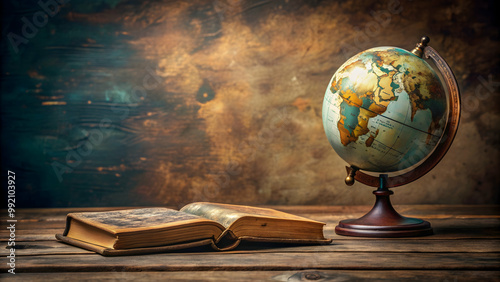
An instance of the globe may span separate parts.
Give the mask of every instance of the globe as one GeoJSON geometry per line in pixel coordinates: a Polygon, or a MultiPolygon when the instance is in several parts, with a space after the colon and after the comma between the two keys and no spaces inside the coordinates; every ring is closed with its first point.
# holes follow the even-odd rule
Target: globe
{"type": "Polygon", "coordinates": [[[457,132],[460,115],[460,95],[457,82],[449,65],[433,48],[426,45],[431,41],[425,35],[411,52],[395,47],[378,47],[367,50],[356,55],[345,62],[332,77],[326,90],[323,103],[322,116],[325,133],[329,142],[341,158],[350,164],[345,182],[349,187],[357,181],[365,185],[379,188],[373,192],[376,198],[374,206],[368,213],[357,219],[341,220],[335,228],[335,232],[340,235],[370,237],[399,237],[432,235],[431,223],[421,219],[402,216],[395,210],[390,201],[390,197],[393,193],[389,188],[401,186],[416,180],[434,168],[448,151],[457,132]],[[443,80],[425,60],[427,58],[433,61],[443,80]],[[378,177],[370,174],[379,173],[378,177]]]}
{"type": "Polygon", "coordinates": [[[323,103],[322,116],[324,129],[329,142],[339,156],[352,166],[362,170],[387,173],[405,170],[418,164],[431,154],[442,138],[448,116],[448,103],[445,87],[431,66],[423,59],[403,49],[392,47],[377,47],[362,52],[352,57],[341,66],[332,77],[326,90],[323,103]]]}

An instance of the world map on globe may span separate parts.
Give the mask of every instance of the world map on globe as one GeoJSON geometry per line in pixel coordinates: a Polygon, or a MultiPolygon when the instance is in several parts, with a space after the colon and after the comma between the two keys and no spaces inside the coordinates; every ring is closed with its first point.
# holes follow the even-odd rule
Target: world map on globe
{"type": "Polygon", "coordinates": [[[377,47],[359,53],[344,63],[331,78],[324,97],[322,115],[325,132],[330,143],[339,156],[351,165],[363,170],[375,172],[392,172],[404,170],[417,164],[428,156],[440,141],[446,125],[448,113],[447,99],[443,85],[432,67],[422,59],[403,49],[392,47],[377,47]]]}

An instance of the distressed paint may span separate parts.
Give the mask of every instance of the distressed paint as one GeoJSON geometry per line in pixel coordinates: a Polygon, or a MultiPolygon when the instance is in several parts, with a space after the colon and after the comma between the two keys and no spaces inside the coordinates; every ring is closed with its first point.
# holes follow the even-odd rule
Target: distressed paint
{"type": "Polygon", "coordinates": [[[2,168],[16,171],[18,204],[25,207],[76,206],[182,205],[194,201],[214,201],[239,204],[369,204],[373,201],[370,189],[358,184],[351,188],[344,186],[345,164],[330,147],[324,135],[321,119],[322,100],[329,78],[341,64],[356,52],[376,46],[396,46],[411,50],[422,35],[431,36],[431,45],[445,57],[457,76],[463,95],[464,112],[456,141],[443,161],[430,173],[420,180],[396,191],[395,203],[489,204],[498,202],[499,131],[500,117],[498,113],[499,39],[492,1],[431,1],[403,1],[118,1],[69,1],[15,52],[6,35],[9,31],[22,36],[23,16],[32,21],[33,14],[44,10],[33,1],[7,1],[3,2],[1,60],[2,168]]]}

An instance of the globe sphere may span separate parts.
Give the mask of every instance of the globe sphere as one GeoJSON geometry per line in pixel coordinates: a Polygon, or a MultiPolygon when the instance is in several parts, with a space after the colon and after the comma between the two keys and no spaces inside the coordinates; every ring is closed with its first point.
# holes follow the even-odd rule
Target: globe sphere
{"type": "Polygon", "coordinates": [[[322,115],[324,130],[331,145],[339,156],[351,165],[363,170],[375,172],[394,172],[408,169],[416,165],[429,156],[443,137],[448,115],[448,103],[443,84],[431,66],[421,58],[403,49],[392,47],[377,47],[362,52],[349,59],[338,69],[331,79],[324,96],[322,115]]]}

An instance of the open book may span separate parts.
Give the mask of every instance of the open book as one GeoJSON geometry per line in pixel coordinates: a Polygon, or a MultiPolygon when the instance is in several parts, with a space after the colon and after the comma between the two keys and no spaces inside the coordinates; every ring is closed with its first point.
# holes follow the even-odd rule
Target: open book
{"type": "Polygon", "coordinates": [[[58,240],[108,256],[115,255],[124,255],[141,254],[162,252],[206,245],[211,245],[214,250],[230,250],[236,248],[242,240],[251,241],[308,244],[327,244],[332,241],[323,237],[323,229],[324,223],[271,209],[245,206],[202,202],[187,204],[179,211],[166,208],[150,208],[123,210],[104,212],[93,212],[71,213],[67,215],[67,221],[64,233],[55,235],[58,240]]]}

